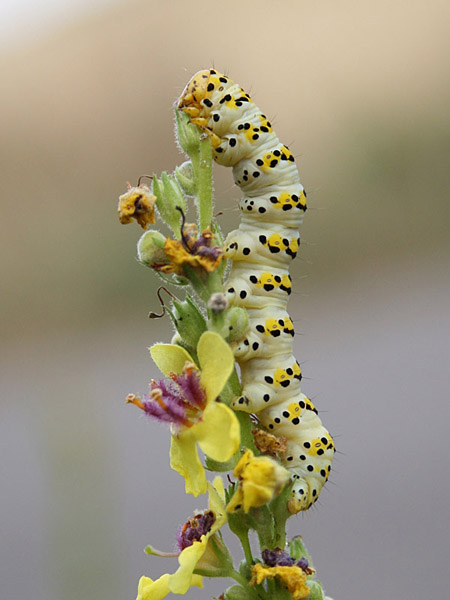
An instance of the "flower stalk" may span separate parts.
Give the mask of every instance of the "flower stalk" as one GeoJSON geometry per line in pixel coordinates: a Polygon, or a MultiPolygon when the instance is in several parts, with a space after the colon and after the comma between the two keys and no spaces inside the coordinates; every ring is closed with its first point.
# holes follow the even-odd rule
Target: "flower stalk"
{"type": "Polygon", "coordinates": [[[150,349],[151,356],[165,378],[150,381],[148,394],[130,394],[127,399],[152,419],[169,425],[171,438],[170,463],[172,468],[184,478],[186,493],[199,497],[208,492],[209,508],[195,514],[181,527],[177,536],[178,552],[162,552],[148,545],[145,550],[147,555],[172,557],[178,561],[178,568],[171,574],[165,574],[155,580],[144,576],[139,582],[137,600],[159,600],[171,593],[184,594],[192,586],[202,587],[204,577],[230,578],[236,582],[224,591],[223,600],[325,600],[324,594],[301,538],[296,537],[286,544],[286,521],[291,515],[288,508],[293,483],[288,471],[279,463],[277,452],[283,449],[282,441],[264,432],[262,441],[255,438],[255,421],[249,414],[231,409],[232,402],[242,394],[242,387],[234,362],[233,350],[247,332],[249,321],[246,309],[229,305],[224,292],[224,280],[227,264],[222,233],[214,217],[212,186],[212,152],[210,136],[191,123],[188,114],[176,110],[177,140],[188,159],[171,174],[153,175],[151,186],[130,187],[119,199],[119,218],[123,224],[135,219],[145,231],[138,243],[138,258],[141,263],[155,272],[168,284],[185,287],[188,291],[181,300],[169,292],[170,306],[165,305],[159,293],[163,313],[151,313],[152,318],[168,316],[175,330],[171,344],[154,344],[150,349]],[[238,569],[235,565],[222,533],[226,527],[239,539],[243,559],[238,569]],[[155,213],[171,231],[171,238],[147,225],[155,223],[155,213]],[[216,473],[228,473],[229,486],[225,489],[221,477],[217,475],[211,485],[204,470],[216,473]],[[194,203],[196,220],[191,222],[194,203]],[[205,456],[203,465],[199,449],[205,456]],[[255,536],[260,546],[255,548],[255,536]]]}

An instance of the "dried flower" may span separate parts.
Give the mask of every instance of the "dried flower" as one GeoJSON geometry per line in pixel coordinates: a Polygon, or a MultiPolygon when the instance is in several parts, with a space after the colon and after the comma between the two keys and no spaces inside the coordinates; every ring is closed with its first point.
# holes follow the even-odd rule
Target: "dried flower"
{"type": "Polygon", "coordinates": [[[164,247],[164,251],[170,263],[161,265],[156,264],[152,265],[156,270],[161,271],[167,274],[174,273],[185,276],[184,265],[195,269],[200,269],[208,273],[213,272],[219,265],[222,259],[222,248],[212,245],[214,236],[208,228],[198,235],[196,224],[187,224],[182,226],[182,237],[181,241],[174,240],[167,238],[164,247]]]}
{"type": "Polygon", "coordinates": [[[292,595],[292,600],[301,600],[308,597],[310,589],[306,584],[306,574],[299,566],[285,566],[265,567],[259,563],[251,567],[252,577],[250,584],[252,586],[261,584],[266,579],[272,579],[276,578],[292,595]]]}
{"type": "Polygon", "coordinates": [[[151,193],[149,187],[143,184],[137,187],[132,187],[128,183],[128,191],[119,197],[118,211],[119,219],[122,224],[131,224],[133,217],[143,229],[146,229],[148,224],[155,223],[154,206],[156,200],[155,196],[151,193]]]}

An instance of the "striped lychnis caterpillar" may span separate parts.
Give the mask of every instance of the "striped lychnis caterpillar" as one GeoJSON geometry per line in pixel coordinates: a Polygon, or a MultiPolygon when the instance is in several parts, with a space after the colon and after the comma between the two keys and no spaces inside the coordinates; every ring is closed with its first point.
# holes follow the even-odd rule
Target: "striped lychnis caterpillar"
{"type": "Polygon", "coordinates": [[[306,197],[291,150],[279,141],[268,119],[252,101],[249,95],[228,77],[212,69],[198,72],[188,83],[179,100],[177,107],[190,116],[190,120],[210,136],[215,162],[232,167],[234,180],[244,194],[239,203],[242,217],[238,228],[227,236],[225,255],[233,262],[226,288],[227,297],[231,306],[244,307],[248,312],[249,328],[244,338],[235,345],[234,354],[241,371],[242,395],[233,402],[233,409],[255,414],[261,428],[278,437],[287,438],[286,450],[280,457],[283,464],[293,474],[293,495],[289,504],[292,513],[309,508],[317,499],[323,485],[327,481],[335,448],[332,438],[323,425],[313,404],[301,391],[301,369],[293,353],[294,328],[287,311],[287,304],[291,289],[290,264],[297,253],[301,241],[298,232],[306,207],[306,197]]]}

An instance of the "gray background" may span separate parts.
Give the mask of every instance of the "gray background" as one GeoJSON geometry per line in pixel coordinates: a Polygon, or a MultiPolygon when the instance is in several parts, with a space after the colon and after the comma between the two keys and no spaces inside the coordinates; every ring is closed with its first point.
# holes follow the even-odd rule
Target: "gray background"
{"type": "MultiPolygon", "coordinates": [[[[170,339],[168,321],[149,322],[147,312],[158,308],[155,277],[134,260],[139,228],[120,226],[116,216],[117,196],[142,173],[171,170],[183,160],[174,143],[172,104],[194,71],[214,65],[249,91],[295,154],[309,199],[300,255],[293,266],[294,293],[289,307],[298,333],[294,344],[304,372],[304,391],[313,398],[339,449],[331,478],[315,508],[290,520],[290,534],[302,534],[328,593],[337,600],[386,597],[415,599],[447,596],[449,544],[448,394],[449,380],[449,90],[448,4],[442,1],[362,2],[160,2],[144,0],[107,6],[85,18],[73,19],[38,41],[23,40],[0,56],[3,93],[0,101],[2,341],[0,447],[1,512],[0,589],[1,600],[94,600],[133,599],[140,574],[156,577],[175,568],[176,562],[144,556],[142,549],[148,542],[170,551],[177,526],[207,501],[184,496],[182,479],[168,468],[168,432],[123,403],[127,392],[146,391],[149,379],[157,375],[146,349],[153,341],[170,339]]],[[[238,225],[238,194],[228,169],[215,167],[216,206],[226,232],[238,225]]],[[[221,593],[227,582],[213,580],[202,593],[195,589],[185,596],[191,600],[221,593]]]]}

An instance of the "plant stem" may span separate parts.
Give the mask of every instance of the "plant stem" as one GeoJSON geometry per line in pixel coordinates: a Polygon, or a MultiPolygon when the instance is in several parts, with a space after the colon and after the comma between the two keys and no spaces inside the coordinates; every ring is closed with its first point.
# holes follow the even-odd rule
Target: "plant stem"
{"type": "Polygon", "coordinates": [[[249,565],[250,568],[253,563],[253,558],[250,544],[248,534],[248,530],[247,533],[241,537],[239,538],[241,542],[245,557],[248,567],[249,565]]]}
{"type": "Polygon", "coordinates": [[[212,191],[211,178],[212,180],[212,161],[211,142],[209,136],[205,135],[200,138],[200,145],[199,160],[197,166],[196,180],[197,188],[197,195],[199,211],[199,226],[201,231],[212,225],[213,212],[212,191]]]}

